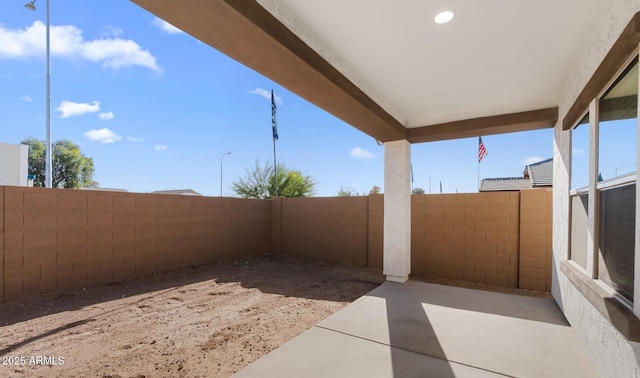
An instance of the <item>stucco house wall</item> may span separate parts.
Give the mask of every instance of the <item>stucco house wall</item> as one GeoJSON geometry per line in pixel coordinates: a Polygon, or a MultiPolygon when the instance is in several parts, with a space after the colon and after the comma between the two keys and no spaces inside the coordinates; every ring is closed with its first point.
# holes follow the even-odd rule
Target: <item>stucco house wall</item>
{"type": "MultiPolygon", "coordinates": [[[[569,225],[570,214],[569,207],[569,198],[571,163],[571,131],[562,131],[562,121],[579,94],[631,19],[640,9],[640,0],[613,0],[608,2],[607,13],[601,17],[601,22],[594,26],[590,44],[586,46],[579,60],[568,77],[560,100],[558,121],[555,127],[554,135],[553,236],[552,294],[603,377],[640,377],[640,367],[638,360],[640,353],[640,344],[629,340],[616,329],[586,298],[572,283],[560,269],[561,262],[568,259],[570,234],[569,225]]],[[[639,277],[635,277],[636,285],[639,277]]]]}
{"type": "Polygon", "coordinates": [[[27,186],[28,182],[28,146],[20,144],[10,144],[0,142],[0,185],[11,186],[27,186]]]}

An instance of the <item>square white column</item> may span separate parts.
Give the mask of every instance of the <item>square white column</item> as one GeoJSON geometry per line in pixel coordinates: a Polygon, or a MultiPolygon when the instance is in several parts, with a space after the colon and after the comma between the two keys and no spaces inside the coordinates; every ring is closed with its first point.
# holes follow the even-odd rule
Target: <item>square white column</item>
{"type": "Polygon", "coordinates": [[[553,257],[552,264],[552,294],[560,308],[564,310],[563,298],[560,286],[559,278],[563,273],[560,272],[561,262],[569,258],[570,219],[570,195],[571,181],[570,174],[572,170],[571,168],[572,134],[571,130],[562,130],[562,120],[560,119],[555,126],[554,131],[553,156],[553,207],[552,240],[552,253],[553,257]]]}
{"type": "Polygon", "coordinates": [[[410,179],[411,147],[409,142],[405,140],[384,143],[384,231],[383,256],[383,273],[389,281],[402,282],[407,281],[411,268],[411,190],[410,179]]]}

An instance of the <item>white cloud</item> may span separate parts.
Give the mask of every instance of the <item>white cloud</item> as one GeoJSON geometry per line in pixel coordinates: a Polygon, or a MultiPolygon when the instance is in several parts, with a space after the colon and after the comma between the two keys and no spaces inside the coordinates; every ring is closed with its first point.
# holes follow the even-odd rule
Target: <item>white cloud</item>
{"type": "Polygon", "coordinates": [[[74,116],[82,115],[88,113],[98,112],[100,109],[100,103],[94,100],[92,104],[86,103],[77,103],[65,100],[60,103],[59,107],[55,109],[60,112],[60,118],[68,118],[74,116]]]}
{"type": "Polygon", "coordinates": [[[154,150],[157,152],[163,152],[167,150],[169,148],[165,145],[156,144],[155,146],[154,144],[154,150]]]}
{"type": "Polygon", "coordinates": [[[171,34],[180,34],[184,33],[182,30],[165,21],[161,19],[156,17],[153,21],[153,25],[157,26],[159,29],[166,33],[171,34]]]}
{"type": "Polygon", "coordinates": [[[525,166],[533,164],[545,160],[542,158],[537,156],[533,156],[525,159],[521,161],[521,164],[525,165],[525,166]]]}
{"type": "Polygon", "coordinates": [[[107,112],[98,114],[98,117],[103,120],[110,120],[114,118],[114,113],[110,111],[111,112],[107,112]]]}
{"type": "MultiPolygon", "coordinates": [[[[73,25],[64,25],[62,26],[51,26],[51,52],[52,56],[74,61],[85,60],[102,64],[102,68],[111,68],[116,69],[133,66],[139,66],[146,67],[156,72],[161,71],[153,55],[133,41],[119,38],[104,38],[85,41],[80,29],[73,25]]],[[[45,52],[45,40],[46,26],[40,21],[36,21],[25,29],[10,29],[0,24],[0,59],[22,59],[42,56],[45,52]]],[[[118,35],[118,30],[112,30],[113,35],[118,35]]]]}
{"type": "Polygon", "coordinates": [[[20,100],[22,100],[26,102],[32,102],[32,100],[30,96],[26,95],[21,97],[20,96],[20,100]]]}
{"type": "Polygon", "coordinates": [[[93,141],[97,141],[101,143],[106,144],[114,143],[122,139],[122,137],[117,135],[112,130],[105,128],[100,129],[96,129],[90,130],[84,133],[87,138],[93,141]]]}
{"type": "Polygon", "coordinates": [[[137,137],[127,136],[127,140],[130,142],[139,143],[143,142],[145,140],[141,137],[137,137]]]}
{"type": "MultiPolygon", "coordinates": [[[[260,88],[256,88],[254,89],[249,91],[250,94],[258,95],[270,100],[271,100],[271,92],[267,90],[260,88]]],[[[277,106],[281,106],[284,104],[282,100],[278,95],[274,93],[274,98],[277,106]]]]}
{"type": "Polygon", "coordinates": [[[373,153],[368,150],[358,147],[356,147],[350,150],[350,156],[360,159],[369,160],[369,159],[373,159],[375,156],[373,153]]]}
{"type": "Polygon", "coordinates": [[[584,154],[584,150],[579,148],[572,148],[572,155],[577,156],[583,155],[584,154]]]}
{"type": "Polygon", "coordinates": [[[121,36],[123,33],[122,29],[116,26],[108,25],[103,28],[102,36],[103,35],[109,37],[113,37],[117,38],[121,36]]]}

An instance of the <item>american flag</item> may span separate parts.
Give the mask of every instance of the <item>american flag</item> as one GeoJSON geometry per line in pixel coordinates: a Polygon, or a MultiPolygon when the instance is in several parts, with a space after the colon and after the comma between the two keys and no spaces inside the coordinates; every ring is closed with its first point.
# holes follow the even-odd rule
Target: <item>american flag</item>
{"type": "Polygon", "coordinates": [[[484,145],[481,137],[479,137],[478,159],[478,162],[482,162],[481,161],[484,157],[488,156],[488,153],[484,145]]]}

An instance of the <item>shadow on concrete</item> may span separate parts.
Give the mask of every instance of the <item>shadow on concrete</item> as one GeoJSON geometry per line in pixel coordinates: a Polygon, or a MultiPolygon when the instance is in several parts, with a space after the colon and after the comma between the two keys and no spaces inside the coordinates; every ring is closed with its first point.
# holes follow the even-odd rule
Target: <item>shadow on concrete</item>
{"type": "MultiPolygon", "coordinates": [[[[547,323],[555,325],[571,327],[553,299],[510,294],[481,290],[434,284],[426,284],[438,290],[429,290],[420,285],[411,286],[409,285],[405,288],[418,303],[434,305],[444,307],[521,319],[547,323]]],[[[377,290],[369,295],[380,295],[377,290]]],[[[384,295],[385,300],[391,299],[384,295]]]]}
{"type": "Polygon", "coordinates": [[[529,297],[409,281],[404,284],[387,283],[374,290],[361,300],[348,308],[350,318],[367,319],[367,314],[382,306],[382,300],[386,308],[386,319],[376,316],[369,316],[370,327],[359,327],[353,320],[341,319],[328,323],[345,332],[374,341],[384,343],[388,342],[391,347],[394,376],[418,376],[423,375],[443,377],[466,376],[493,376],[498,375],[519,376],[531,373],[535,376],[564,376],[573,371],[580,376],[593,376],[594,370],[566,320],[553,300],[544,298],[529,297]],[[427,357],[422,360],[416,360],[413,366],[407,364],[405,350],[427,357]],[[559,356],[574,361],[570,368],[559,356]]]}
{"type": "Polygon", "coordinates": [[[455,378],[455,375],[439,342],[436,334],[420,302],[409,296],[385,296],[389,336],[389,343],[391,356],[392,372],[394,377],[416,377],[429,376],[447,378],[455,378]],[[426,358],[414,351],[427,349],[425,355],[432,358],[426,358]],[[417,340],[421,344],[418,348],[410,343],[417,340]]]}

